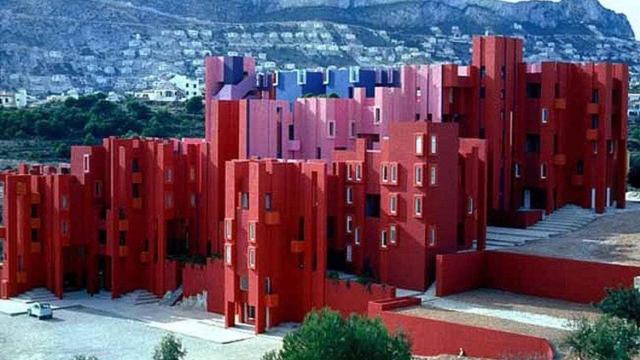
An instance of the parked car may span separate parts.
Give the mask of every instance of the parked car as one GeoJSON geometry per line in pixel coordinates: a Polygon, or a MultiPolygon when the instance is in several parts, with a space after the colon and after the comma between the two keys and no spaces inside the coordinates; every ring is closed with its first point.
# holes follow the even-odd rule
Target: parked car
{"type": "Polygon", "coordinates": [[[51,319],[53,316],[53,312],[50,303],[42,303],[36,302],[31,304],[27,311],[28,316],[32,317],[36,317],[41,320],[47,319],[51,319]]]}

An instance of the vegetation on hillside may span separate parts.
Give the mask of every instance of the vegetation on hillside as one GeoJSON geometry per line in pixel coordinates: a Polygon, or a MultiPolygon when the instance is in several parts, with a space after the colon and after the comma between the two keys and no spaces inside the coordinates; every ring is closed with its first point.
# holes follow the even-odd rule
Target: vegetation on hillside
{"type": "Polygon", "coordinates": [[[281,351],[267,353],[262,360],[322,360],[326,359],[341,360],[363,359],[372,360],[411,360],[411,348],[407,338],[402,333],[390,334],[379,319],[370,319],[364,316],[354,315],[346,319],[342,318],[340,314],[327,309],[308,313],[301,327],[285,336],[281,351]]]}
{"type": "Polygon", "coordinates": [[[74,99],[70,98],[63,102],[55,102],[32,108],[16,109],[0,109],[0,140],[32,140],[36,139],[60,141],[55,152],[61,157],[68,157],[70,143],[79,144],[97,144],[102,138],[110,136],[123,136],[128,137],[138,135],[153,137],[203,137],[204,124],[202,98],[196,97],[182,104],[174,106],[152,106],[131,98],[119,103],[108,101],[106,95],[99,93],[74,99]]]}
{"type": "Polygon", "coordinates": [[[629,183],[633,188],[640,189],[640,125],[636,124],[634,125],[630,125],[629,129],[628,144],[629,153],[630,159],[630,164],[629,183]]]}

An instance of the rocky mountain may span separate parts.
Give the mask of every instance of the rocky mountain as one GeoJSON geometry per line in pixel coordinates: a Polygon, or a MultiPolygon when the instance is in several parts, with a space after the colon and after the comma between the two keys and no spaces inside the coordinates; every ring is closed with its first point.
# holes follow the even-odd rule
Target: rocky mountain
{"type": "Polygon", "coordinates": [[[358,64],[370,66],[411,62],[468,61],[470,35],[486,32],[526,37],[526,55],[531,59],[558,59],[579,61],[602,60],[625,61],[637,66],[640,61],[640,47],[625,16],[602,7],[597,0],[563,0],[555,2],[537,0],[515,3],[492,0],[130,0],[0,0],[0,90],[25,88],[34,94],[42,95],[75,89],[82,93],[96,90],[125,92],[149,88],[161,77],[177,73],[193,77],[202,77],[202,58],[209,54],[249,54],[258,58],[258,64],[265,69],[294,63],[301,66],[346,65],[358,64]]]}

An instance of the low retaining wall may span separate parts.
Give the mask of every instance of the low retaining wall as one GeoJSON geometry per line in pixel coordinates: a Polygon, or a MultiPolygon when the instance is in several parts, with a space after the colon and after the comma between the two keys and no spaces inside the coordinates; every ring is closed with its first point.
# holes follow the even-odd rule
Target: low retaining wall
{"type": "Polygon", "coordinates": [[[224,313],[224,268],[222,260],[216,259],[208,259],[206,265],[199,265],[189,264],[185,265],[182,272],[183,286],[183,296],[188,297],[207,291],[207,312],[224,313]]]}
{"type": "Polygon", "coordinates": [[[390,331],[401,331],[408,336],[412,345],[412,354],[420,356],[435,356],[443,354],[459,355],[461,348],[466,356],[485,358],[504,358],[553,359],[554,354],[551,346],[547,340],[541,338],[482,328],[394,312],[393,310],[402,307],[419,305],[420,300],[413,298],[399,298],[388,301],[374,302],[369,303],[369,317],[379,317],[390,331]]]}
{"type": "Polygon", "coordinates": [[[371,284],[365,285],[352,281],[332,279],[325,279],[325,305],[340,313],[344,316],[348,316],[353,313],[366,315],[368,310],[368,305],[370,301],[394,298],[396,291],[395,287],[378,284],[371,284]]]}
{"type": "Polygon", "coordinates": [[[438,255],[436,263],[436,295],[444,296],[471,290],[482,287],[499,289],[516,293],[582,303],[593,303],[601,301],[606,294],[605,289],[623,286],[632,287],[634,276],[640,276],[640,267],[596,262],[494,251],[485,251],[454,254],[438,255]]]}

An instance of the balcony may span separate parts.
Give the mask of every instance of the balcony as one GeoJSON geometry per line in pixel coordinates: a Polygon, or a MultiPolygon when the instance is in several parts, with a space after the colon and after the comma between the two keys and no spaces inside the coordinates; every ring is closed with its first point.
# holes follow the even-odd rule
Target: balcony
{"type": "Polygon", "coordinates": [[[142,173],[140,172],[136,172],[132,173],[132,183],[137,184],[141,184],[142,182],[142,173]]]}
{"type": "Polygon", "coordinates": [[[591,141],[596,141],[598,138],[598,130],[596,129],[588,129],[586,132],[586,140],[591,141]]]}
{"type": "Polygon", "coordinates": [[[290,246],[291,252],[294,253],[303,253],[305,249],[305,245],[304,241],[291,241],[290,246]]]}
{"type": "Polygon", "coordinates": [[[128,231],[128,220],[119,220],[118,225],[118,230],[121,231],[128,231]]]}
{"type": "Polygon", "coordinates": [[[301,140],[289,140],[287,146],[287,150],[290,151],[300,151],[301,146],[300,141],[301,140]]]}
{"type": "Polygon", "coordinates": [[[23,284],[27,282],[27,273],[24,271],[18,271],[16,275],[16,280],[18,284],[23,284]]]}
{"type": "Polygon", "coordinates": [[[145,264],[149,262],[150,256],[149,252],[147,251],[142,251],[139,256],[140,260],[141,263],[145,264]]]}
{"type": "Polygon", "coordinates": [[[566,98],[558,98],[560,99],[555,99],[554,104],[554,108],[557,110],[565,110],[567,105],[567,103],[566,98]]]}
{"type": "Polygon", "coordinates": [[[599,112],[599,104],[595,103],[591,103],[587,104],[587,114],[592,115],[598,114],[599,112]]]}
{"type": "Polygon", "coordinates": [[[42,249],[42,244],[39,242],[31,242],[30,249],[32,254],[33,253],[40,253],[42,249]]]}
{"type": "Polygon", "coordinates": [[[584,177],[583,175],[579,175],[575,174],[577,175],[572,175],[571,181],[572,185],[577,186],[583,186],[584,182],[584,177]]]}
{"type": "Polygon", "coordinates": [[[564,154],[556,154],[554,155],[553,164],[558,166],[562,166],[566,165],[566,155],[564,154]]]}
{"type": "Polygon", "coordinates": [[[140,198],[133,198],[131,204],[132,208],[137,209],[141,209],[142,207],[142,199],[140,198]]]}
{"type": "Polygon", "coordinates": [[[128,247],[125,245],[120,245],[118,248],[118,256],[120,257],[124,257],[128,256],[128,247]]]}
{"type": "Polygon", "coordinates": [[[278,225],[280,222],[279,212],[275,211],[267,211],[265,214],[265,221],[266,225],[278,225]]]}
{"type": "Polygon", "coordinates": [[[265,303],[266,307],[277,307],[279,304],[279,298],[278,294],[269,294],[265,295],[265,303]]]}

